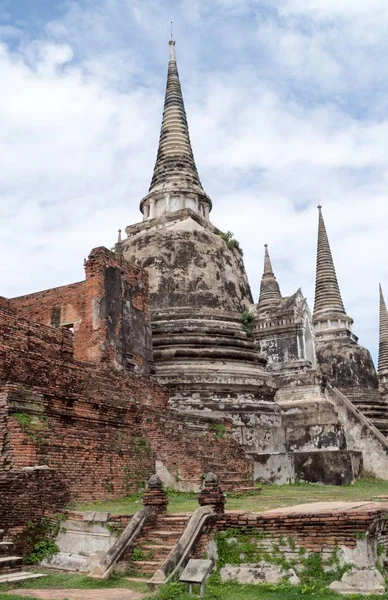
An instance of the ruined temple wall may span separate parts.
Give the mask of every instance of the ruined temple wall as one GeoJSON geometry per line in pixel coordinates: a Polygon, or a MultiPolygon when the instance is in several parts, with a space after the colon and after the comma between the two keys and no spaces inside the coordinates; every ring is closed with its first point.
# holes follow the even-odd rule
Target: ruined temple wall
{"type": "Polygon", "coordinates": [[[148,284],[148,277],[144,270],[123,260],[118,256],[104,248],[95,248],[91,253],[85,265],[86,280],[84,281],[15,298],[9,300],[9,305],[19,316],[31,321],[57,328],[72,328],[74,332],[74,356],[77,360],[99,362],[110,362],[119,368],[126,368],[146,375],[152,367],[152,344],[148,284]]]}
{"type": "Polygon", "coordinates": [[[25,554],[31,550],[31,542],[26,537],[26,530],[29,524],[37,524],[48,513],[52,514],[63,507],[70,499],[69,491],[62,478],[53,469],[38,468],[30,470],[18,471],[0,475],[0,524],[6,535],[12,537],[15,544],[13,552],[25,554]]]}
{"type": "Polygon", "coordinates": [[[181,415],[175,412],[155,410],[150,406],[142,411],[142,432],[147,438],[157,458],[157,466],[156,471],[164,483],[169,487],[183,491],[193,490],[198,492],[201,479],[204,474],[213,471],[222,477],[223,473],[238,473],[239,477],[253,481],[253,462],[247,459],[244,449],[232,436],[232,422],[227,420],[222,423],[211,418],[201,417],[197,415],[181,415]]]}
{"type": "Polygon", "coordinates": [[[72,499],[85,500],[119,497],[135,491],[151,476],[157,464],[166,466],[176,483],[195,481],[198,489],[202,473],[213,465],[221,457],[226,470],[247,470],[243,449],[230,437],[216,434],[210,421],[193,418],[190,424],[185,417],[169,412],[167,408],[168,396],[167,391],[150,380],[109,366],[75,361],[72,355],[73,335],[64,329],[56,329],[27,321],[5,310],[0,310],[0,449],[0,471],[5,475],[14,473],[26,467],[46,465],[54,469],[66,486],[72,499]]]}

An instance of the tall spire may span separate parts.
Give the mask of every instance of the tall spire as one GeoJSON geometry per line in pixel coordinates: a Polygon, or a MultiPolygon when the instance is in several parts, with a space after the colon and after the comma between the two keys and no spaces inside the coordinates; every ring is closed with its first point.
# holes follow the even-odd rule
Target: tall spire
{"type": "Polygon", "coordinates": [[[197,170],[191,145],[187,120],[176,60],[175,49],[175,42],[172,38],[169,42],[170,53],[163,115],[157,157],[148,194],[140,203],[140,207],[145,219],[152,218],[186,208],[190,208],[207,219],[212,206],[210,198],[204,192],[197,170]]]}
{"type": "Polygon", "coordinates": [[[258,305],[258,309],[264,309],[278,305],[282,298],[280,291],[279,285],[274,274],[268,250],[268,245],[265,243],[264,264],[264,269],[260,289],[260,295],[258,305]]]}
{"type": "Polygon", "coordinates": [[[327,315],[333,314],[346,316],[346,314],[341,296],[327,234],[325,225],[322,213],[321,206],[318,206],[319,214],[318,240],[317,251],[316,278],[314,313],[314,320],[321,320],[327,315]]]}
{"type": "Polygon", "coordinates": [[[174,39],[169,41],[170,53],[162,124],[159,145],[155,167],[149,191],[153,191],[157,189],[170,190],[186,188],[188,186],[198,188],[199,192],[204,193],[196,167],[190,140],[187,120],[176,60],[174,39]]]}
{"type": "Polygon", "coordinates": [[[379,349],[378,368],[378,372],[380,379],[384,382],[388,382],[388,315],[387,308],[385,302],[381,285],[379,287],[380,302],[379,327],[379,349]]]}

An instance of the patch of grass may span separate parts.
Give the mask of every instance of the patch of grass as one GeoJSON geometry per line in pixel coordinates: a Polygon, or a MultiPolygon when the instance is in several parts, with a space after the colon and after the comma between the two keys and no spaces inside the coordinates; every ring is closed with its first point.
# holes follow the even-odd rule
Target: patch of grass
{"type": "Polygon", "coordinates": [[[12,594],[7,594],[3,593],[2,594],[0,590],[0,600],[34,600],[34,598],[30,596],[24,596],[12,594]]]}
{"type": "MultiPolygon", "coordinates": [[[[48,575],[43,578],[27,580],[19,583],[6,584],[0,585],[0,597],[2,592],[9,590],[36,589],[89,589],[124,588],[141,592],[147,592],[147,587],[145,583],[128,581],[122,574],[112,574],[108,579],[104,580],[90,578],[86,575],[82,575],[73,573],[62,573],[54,572],[48,569],[39,569],[38,573],[45,573],[48,575]]],[[[4,595],[4,598],[9,598],[9,596],[4,595]]]]}
{"type": "MultiPolygon", "coordinates": [[[[306,591],[301,587],[292,587],[287,584],[283,584],[275,586],[270,584],[252,585],[242,585],[235,583],[228,583],[222,584],[218,583],[217,578],[212,577],[206,587],[205,595],[203,596],[204,600],[299,600],[302,598],[305,600],[339,600],[340,596],[328,590],[319,591],[315,590],[310,591],[306,591]]],[[[178,583],[173,583],[163,587],[156,595],[151,596],[150,600],[191,600],[194,598],[188,594],[186,586],[178,583]]],[[[368,596],[352,595],[351,600],[377,600],[383,596],[368,596]]]]}
{"type": "MultiPolygon", "coordinates": [[[[226,509],[258,512],[305,503],[335,501],[374,501],[378,495],[388,495],[388,482],[365,476],[353,485],[337,486],[327,486],[314,484],[272,485],[263,485],[262,493],[254,496],[249,495],[237,497],[228,494],[226,509]]],[[[71,504],[71,509],[85,511],[89,510],[106,511],[115,514],[135,514],[142,506],[140,493],[120,499],[101,502],[71,504]]],[[[172,513],[183,512],[191,512],[199,507],[196,493],[181,493],[168,490],[169,500],[168,512],[172,513]]]]}

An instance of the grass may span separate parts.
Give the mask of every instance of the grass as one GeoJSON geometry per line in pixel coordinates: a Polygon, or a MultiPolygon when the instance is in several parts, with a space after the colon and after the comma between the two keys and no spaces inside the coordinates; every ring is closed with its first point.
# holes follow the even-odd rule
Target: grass
{"type": "Polygon", "coordinates": [[[40,568],[38,572],[47,574],[45,578],[27,580],[23,582],[6,584],[0,585],[0,600],[22,600],[23,596],[17,596],[15,597],[1,593],[7,591],[16,591],[22,593],[22,589],[51,589],[55,590],[64,589],[94,589],[123,588],[146,593],[147,589],[146,583],[128,581],[123,575],[115,574],[111,575],[108,579],[104,580],[90,578],[86,575],[70,573],[60,573],[40,568]]]}
{"type": "MultiPolygon", "coordinates": [[[[327,486],[315,484],[267,485],[263,486],[262,493],[256,496],[247,495],[242,497],[233,497],[233,494],[227,494],[226,510],[240,510],[258,512],[305,503],[331,501],[373,501],[380,495],[388,495],[388,482],[369,477],[364,477],[352,485],[340,486],[327,486]]],[[[70,509],[84,511],[88,510],[105,511],[115,514],[133,514],[142,507],[141,494],[137,494],[125,498],[100,502],[72,504],[70,509]]],[[[192,512],[198,507],[197,495],[193,493],[169,492],[169,504],[168,509],[169,513],[192,512]]]]}
{"type": "MultiPolygon", "coordinates": [[[[329,590],[311,589],[300,587],[292,587],[284,585],[275,586],[267,584],[255,585],[243,585],[234,583],[218,584],[219,585],[210,583],[206,588],[203,600],[299,600],[303,597],[303,600],[340,600],[341,596],[329,590]]],[[[190,596],[184,586],[175,583],[166,586],[160,590],[158,594],[153,596],[148,600],[193,600],[194,596],[190,596]]],[[[351,600],[381,600],[384,596],[370,596],[352,595],[345,597],[351,600]]]]}
{"type": "MultiPolygon", "coordinates": [[[[274,586],[269,584],[255,585],[244,585],[233,583],[220,584],[216,581],[209,581],[203,600],[301,600],[340,600],[340,596],[328,590],[298,587],[292,587],[285,585],[274,586]]],[[[84,576],[79,576],[63,574],[55,574],[45,580],[47,585],[43,586],[43,580],[32,582],[26,582],[25,587],[36,589],[67,589],[101,589],[111,587],[129,587],[130,581],[120,581],[124,578],[114,577],[109,581],[96,582],[96,580],[91,581],[100,585],[95,586],[86,584],[84,576]]],[[[144,600],[193,600],[196,596],[190,596],[185,586],[176,582],[162,587],[159,592],[154,595],[146,595],[144,600]]],[[[5,594],[0,591],[0,600],[31,600],[31,597],[15,594],[5,594]]],[[[353,595],[346,597],[350,600],[381,600],[382,596],[367,596],[353,595]]],[[[147,594],[146,586],[139,590],[147,594]]]]}

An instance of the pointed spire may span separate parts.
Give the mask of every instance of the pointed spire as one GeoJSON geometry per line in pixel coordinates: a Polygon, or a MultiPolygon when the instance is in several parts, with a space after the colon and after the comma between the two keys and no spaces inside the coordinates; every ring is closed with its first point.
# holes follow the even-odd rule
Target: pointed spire
{"type": "Polygon", "coordinates": [[[118,238],[117,242],[119,245],[122,241],[122,230],[120,229],[118,229],[118,238]]]}
{"type": "Polygon", "coordinates": [[[279,285],[274,274],[268,250],[268,245],[265,243],[264,268],[260,289],[260,295],[258,305],[258,309],[266,309],[277,305],[281,302],[282,298],[280,291],[279,285]]]}
{"type": "Polygon", "coordinates": [[[380,304],[379,325],[379,348],[378,369],[378,373],[381,379],[383,376],[388,382],[388,315],[387,308],[385,302],[381,285],[379,287],[380,304]]]}
{"type": "Polygon", "coordinates": [[[318,206],[319,214],[318,240],[317,251],[316,279],[314,313],[314,321],[322,320],[326,317],[336,316],[345,317],[345,320],[352,321],[347,317],[341,296],[327,234],[325,225],[322,213],[321,206],[318,206]]]}
{"type": "Polygon", "coordinates": [[[178,71],[175,52],[175,42],[172,38],[169,42],[170,54],[163,117],[157,157],[149,192],[161,190],[166,191],[192,191],[204,194],[195,163],[191,145],[187,120],[178,71]]]}

